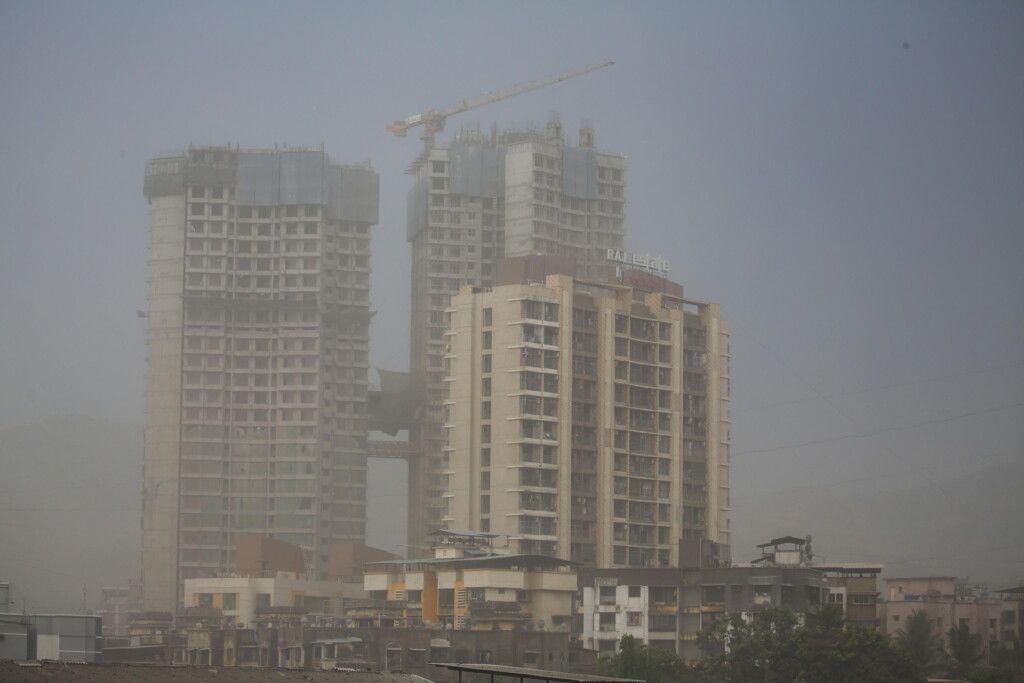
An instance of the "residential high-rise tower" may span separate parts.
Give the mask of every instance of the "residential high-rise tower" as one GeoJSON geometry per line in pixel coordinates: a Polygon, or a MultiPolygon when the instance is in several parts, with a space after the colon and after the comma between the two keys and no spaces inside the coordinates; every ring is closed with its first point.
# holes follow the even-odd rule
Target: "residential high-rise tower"
{"type": "Polygon", "coordinates": [[[172,610],[180,603],[183,580],[231,570],[236,538],[245,535],[272,536],[304,547],[314,576],[326,572],[328,544],[365,540],[366,441],[370,251],[370,229],[378,215],[378,176],[369,166],[337,166],[320,148],[257,150],[193,146],[182,154],[153,159],[147,164],[144,191],[151,207],[143,517],[143,599],[146,609],[172,610]]]}
{"type": "Polygon", "coordinates": [[[690,564],[715,544],[715,556],[725,558],[729,541],[729,335],[717,305],[685,298],[679,285],[647,273],[618,282],[599,283],[560,274],[548,275],[543,282],[520,267],[518,277],[490,288],[464,288],[449,306],[450,331],[445,335],[448,397],[444,404],[443,472],[446,480],[443,520],[454,528],[509,534],[518,552],[552,555],[599,567],[675,567],[690,564]]]}

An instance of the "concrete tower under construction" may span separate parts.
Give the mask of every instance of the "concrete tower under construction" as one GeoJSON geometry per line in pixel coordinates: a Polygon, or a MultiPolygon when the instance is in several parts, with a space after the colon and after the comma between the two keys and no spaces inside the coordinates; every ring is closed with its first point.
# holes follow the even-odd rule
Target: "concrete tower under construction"
{"type": "Polygon", "coordinates": [[[173,610],[180,604],[182,581],[231,570],[236,538],[245,535],[271,536],[303,547],[313,576],[326,571],[328,545],[365,540],[366,421],[369,327],[370,228],[378,221],[378,176],[368,165],[337,165],[319,148],[259,150],[195,146],[182,153],[154,159],[147,164],[144,191],[150,205],[150,234],[143,518],[143,597],[146,610],[173,610]]]}
{"type": "Polygon", "coordinates": [[[543,129],[513,130],[486,136],[477,131],[462,131],[445,147],[434,147],[414,165],[415,179],[408,196],[408,241],[412,244],[410,384],[424,408],[410,437],[423,455],[410,461],[409,543],[420,544],[432,530],[443,527],[442,427],[445,396],[446,310],[452,296],[465,286],[491,287],[495,281],[497,261],[504,257],[544,254],[571,257],[581,278],[604,279],[615,270],[605,257],[609,250],[623,250],[625,231],[625,161],[622,155],[597,150],[593,128],[587,121],[579,128],[576,146],[570,145],[556,117],[543,129]]]}

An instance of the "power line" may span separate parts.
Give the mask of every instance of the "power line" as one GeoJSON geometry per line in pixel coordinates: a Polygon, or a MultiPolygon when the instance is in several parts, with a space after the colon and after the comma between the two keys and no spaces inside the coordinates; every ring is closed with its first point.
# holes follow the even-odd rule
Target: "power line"
{"type": "Polygon", "coordinates": [[[1006,550],[1012,550],[1024,548],[1024,543],[1018,543],[1007,545],[973,550],[956,553],[945,553],[941,555],[925,557],[904,558],[890,564],[900,564],[910,562],[936,560],[961,557],[1006,550]]]}
{"type": "Polygon", "coordinates": [[[763,404],[740,409],[735,411],[731,411],[732,414],[740,414],[779,407],[785,407],[813,402],[819,400],[855,396],[911,386],[976,374],[981,374],[998,371],[1012,369],[1017,367],[1024,366],[1024,362],[1018,362],[989,368],[966,370],[914,380],[889,384],[870,388],[840,392],[829,394],[820,394],[812,398],[763,404]]]}
{"type": "MultiPolygon", "coordinates": [[[[758,344],[782,366],[816,394],[818,399],[822,400],[858,429],[862,433],[850,435],[812,440],[803,444],[766,449],[753,449],[736,453],[733,457],[759,453],[769,453],[794,448],[855,438],[869,437],[873,438],[890,431],[899,431],[952,420],[1015,408],[1024,405],[1024,402],[967,413],[928,420],[916,424],[884,428],[879,430],[869,431],[850,415],[811,384],[794,368],[790,367],[781,357],[754,335],[748,333],[749,337],[758,344]]],[[[965,511],[979,520],[984,520],[989,526],[993,526],[992,520],[985,518],[962,499],[958,499],[937,483],[925,481],[926,486],[938,489],[948,500],[955,501],[965,511]]],[[[877,441],[878,447],[895,458],[897,455],[889,444],[877,441]]],[[[1009,367],[1022,364],[1017,362],[1009,367]]],[[[911,384],[918,382],[900,383],[911,384]]]]}
{"type": "MultiPolygon", "coordinates": [[[[950,463],[942,465],[923,465],[892,472],[881,472],[867,476],[827,481],[804,485],[796,488],[812,488],[835,487],[882,479],[891,479],[905,475],[923,471],[934,471],[940,469],[969,467],[975,465],[982,460],[1014,455],[1012,451],[1001,451],[983,456],[975,456],[971,454],[972,462],[966,463],[950,463]]],[[[734,496],[732,500],[741,500],[745,501],[756,500],[760,498],[768,498],[776,495],[780,492],[772,492],[749,496],[734,496]]]]}
{"type": "Polygon", "coordinates": [[[799,443],[761,449],[751,449],[732,454],[732,458],[754,454],[764,454],[822,444],[851,439],[877,436],[889,432],[913,429],[928,425],[948,422],[964,418],[1005,411],[1024,406],[1024,401],[1006,405],[998,406],[976,411],[940,418],[931,419],[907,425],[892,426],[869,432],[858,434],[850,434],[811,440],[799,443]]]}

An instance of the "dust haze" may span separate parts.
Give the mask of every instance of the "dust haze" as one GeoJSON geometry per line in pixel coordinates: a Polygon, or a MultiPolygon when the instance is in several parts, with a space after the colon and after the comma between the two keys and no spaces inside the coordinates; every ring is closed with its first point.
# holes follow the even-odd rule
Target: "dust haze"
{"type": "MultiPolygon", "coordinates": [[[[1020,114],[1024,109],[1024,6],[1012,3],[618,3],[569,0],[556,3],[0,3],[0,150],[0,580],[10,580],[30,611],[76,611],[103,587],[138,577],[145,333],[148,215],[141,183],[146,160],[190,144],[321,145],[339,162],[371,161],[381,180],[380,222],[373,230],[371,364],[394,371],[408,368],[410,250],[405,238],[407,167],[422,148],[419,140],[388,135],[386,123],[506,85],[609,59],[616,65],[452,118],[440,145],[462,126],[519,127],[559,111],[568,131],[583,117],[594,121],[597,146],[628,156],[626,235],[629,249],[665,256],[689,296],[719,303],[732,332],[732,556],[748,560],[769,537],[814,534],[819,560],[883,562],[886,575],[952,574],[1000,588],[1024,578],[1021,487],[1024,482],[1024,298],[1024,141],[1020,114]]],[[[404,464],[375,461],[370,476],[370,544],[392,551],[404,542],[404,464]]]]}

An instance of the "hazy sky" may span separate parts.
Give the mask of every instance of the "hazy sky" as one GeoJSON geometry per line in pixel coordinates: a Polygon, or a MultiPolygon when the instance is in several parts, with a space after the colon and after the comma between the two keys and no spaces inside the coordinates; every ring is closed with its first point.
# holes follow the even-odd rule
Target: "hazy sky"
{"type": "MultiPolygon", "coordinates": [[[[373,238],[373,362],[389,369],[407,368],[409,251],[405,236],[406,165],[421,151],[417,137],[395,138],[383,129],[390,121],[502,86],[610,58],[614,66],[450,119],[449,131],[467,122],[508,126],[544,120],[556,109],[573,138],[581,116],[594,120],[598,146],[628,156],[627,242],[632,250],[662,254],[689,296],[721,303],[732,330],[734,498],[747,500],[800,486],[826,486],[838,492],[928,484],[951,474],[1024,460],[1024,8],[1021,2],[556,2],[1,2],[0,15],[0,427],[72,412],[137,424],[143,421],[144,341],[148,215],[141,184],[146,159],[193,144],[323,145],[339,163],[371,160],[381,177],[381,219],[373,238]]],[[[977,519],[990,532],[969,551],[1004,547],[992,562],[1021,564],[1024,534],[1013,520],[977,519]]],[[[735,518],[743,542],[775,532],[735,518]]]]}

